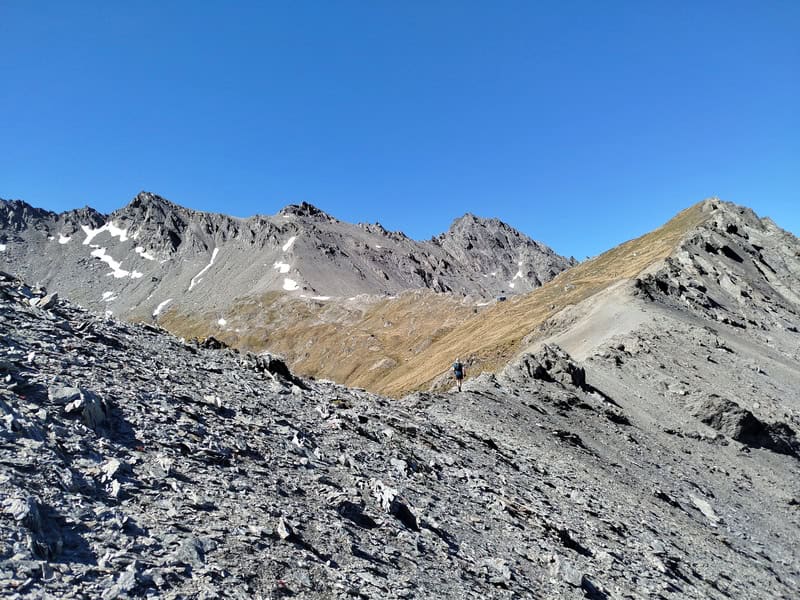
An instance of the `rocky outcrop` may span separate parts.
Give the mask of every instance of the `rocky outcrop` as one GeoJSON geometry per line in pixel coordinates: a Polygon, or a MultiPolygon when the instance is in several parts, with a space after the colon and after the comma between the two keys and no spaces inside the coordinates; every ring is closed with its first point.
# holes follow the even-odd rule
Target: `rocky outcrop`
{"type": "Polygon", "coordinates": [[[586,388],[586,376],[584,368],[575,363],[568,354],[556,345],[544,345],[542,349],[535,353],[525,353],[510,363],[503,371],[502,376],[510,380],[522,378],[531,378],[548,382],[558,381],[562,384],[584,389],[586,388]]]}
{"type": "Polygon", "coordinates": [[[793,429],[785,423],[779,423],[767,424],[758,419],[753,413],[739,406],[736,402],[713,395],[707,398],[696,401],[689,406],[690,411],[702,422],[734,440],[751,447],[768,449],[779,453],[791,455],[800,458],[800,444],[793,429]]]}
{"type": "Polygon", "coordinates": [[[760,219],[749,209],[716,200],[708,200],[703,207],[711,216],[687,237],[673,256],[667,259],[662,267],[641,277],[637,284],[642,295],[681,307],[687,307],[702,317],[740,328],[772,329],[793,327],[800,313],[800,240],[790,233],[779,229],[770,219],[760,219]]]}

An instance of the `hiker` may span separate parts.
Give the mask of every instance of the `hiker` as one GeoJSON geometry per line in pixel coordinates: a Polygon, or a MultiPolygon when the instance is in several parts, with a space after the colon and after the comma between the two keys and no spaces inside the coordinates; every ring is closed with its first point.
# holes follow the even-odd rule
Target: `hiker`
{"type": "Polygon", "coordinates": [[[462,381],[464,377],[465,373],[465,366],[461,363],[459,358],[456,358],[453,364],[453,371],[457,384],[459,393],[461,391],[462,381]]]}

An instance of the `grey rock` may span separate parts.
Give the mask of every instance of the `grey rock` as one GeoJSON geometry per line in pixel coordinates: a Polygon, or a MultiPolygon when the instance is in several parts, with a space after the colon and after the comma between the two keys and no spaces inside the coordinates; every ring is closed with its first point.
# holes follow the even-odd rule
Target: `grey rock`
{"type": "Polygon", "coordinates": [[[80,399],[82,394],[79,388],[67,386],[53,386],[48,389],[48,396],[50,401],[55,404],[62,405],[68,404],[80,399]]]}
{"type": "Polygon", "coordinates": [[[295,536],[293,528],[289,524],[284,517],[280,517],[276,527],[276,531],[281,540],[286,540],[295,536]]]}

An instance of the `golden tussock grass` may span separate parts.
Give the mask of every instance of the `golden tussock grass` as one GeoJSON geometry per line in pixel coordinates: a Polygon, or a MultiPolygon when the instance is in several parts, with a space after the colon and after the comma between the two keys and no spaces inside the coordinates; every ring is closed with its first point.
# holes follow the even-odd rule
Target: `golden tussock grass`
{"type": "Polygon", "coordinates": [[[395,298],[349,299],[324,302],[298,298],[277,292],[239,300],[225,316],[228,325],[223,329],[212,325],[216,319],[209,315],[186,315],[174,310],[162,315],[161,324],[178,335],[193,337],[212,335],[242,350],[260,351],[266,350],[283,355],[297,374],[322,378],[396,397],[416,390],[427,389],[446,373],[455,355],[470,362],[470,375],[500,368],[520,351],[522,340],[553,315],[568,306],[576,304],[624,279],[634,278],[646,268],[670,255],[685,235],[708,217],[700,203],[683,211],[659,229],[623,244],[593,259],[580,263],[531,293],[480,309],[453,296],[424,291],[405,292],[395,298]]]}

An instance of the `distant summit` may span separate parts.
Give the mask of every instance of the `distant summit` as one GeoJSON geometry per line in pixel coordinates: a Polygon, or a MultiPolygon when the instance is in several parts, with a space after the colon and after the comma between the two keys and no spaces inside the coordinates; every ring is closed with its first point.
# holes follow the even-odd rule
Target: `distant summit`
{"type": "Polygon", "coordinates": [[[279,215],[287,216],[310,217],[325,218],[329,220],[334,220],[329,215],[320,209],[313,205],[304,201],[300,204],[292,204],[288,205],[279,211],[279,215]]]}
{"type": "Polygon", "coordinates": [[[507,282],[503,293],[520,293],[529,291],[552,279],[558,273],[575,264],[575,260],[561,257],[548,247],[531,239],[514,228],[495,218],[486,219],[467,213],[454,221],[448,231],[432,239],[433,243],[441,247],[458,261],[466,266],[472,266],[476,273],[488,272],[507,282]]]}

